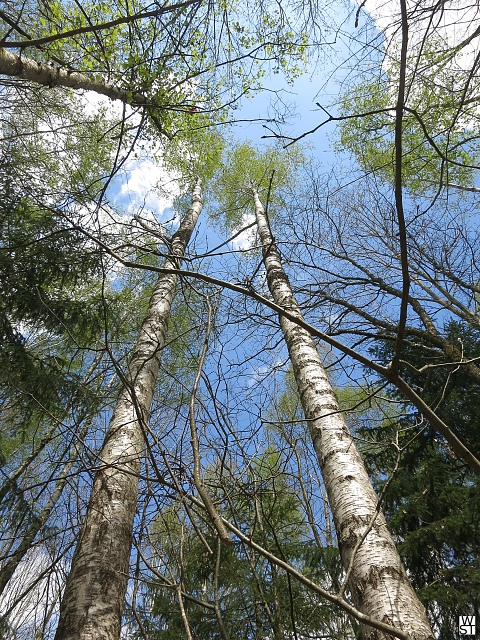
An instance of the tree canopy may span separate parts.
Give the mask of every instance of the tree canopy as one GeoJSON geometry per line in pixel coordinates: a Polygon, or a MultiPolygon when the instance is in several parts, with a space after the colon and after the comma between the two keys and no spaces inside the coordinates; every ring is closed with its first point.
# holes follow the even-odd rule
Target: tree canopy
{"type": "Polygon", "coordinates": [[[230,638],[393,638],[423,640],[456,638],[458,616],[480,616],[478,516],[480,364],[478,185],[478,10],[451,2],[417,6],[404,0],[381,7],[324,2],[103,2],[28,0],[21,5],[5,0],[0,11],[0,632],[8,639],[230,638]],[[316,82],[316,108],[299,134],[289,99],[306,70],[316,82]],[[324,127],[335,125],[327,140],[335,155],[331,167],[322,162],[316,145],[324,127]],[[272,109],[250,118],[243,104],[270,95],[272,109]],[[263,125],[263,144],[249,139],[255,124],[263,125]]]}

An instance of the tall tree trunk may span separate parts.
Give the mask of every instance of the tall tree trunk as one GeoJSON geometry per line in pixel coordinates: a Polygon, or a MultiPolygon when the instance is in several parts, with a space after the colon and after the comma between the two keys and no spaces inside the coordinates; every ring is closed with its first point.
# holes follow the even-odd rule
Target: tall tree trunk
{"type": "Polygon", "coordinates": [[[119,100],[125,103],[142,105],[148,102],[142,94],[131,92],[101,80],[92,79],[89,75],[79,71],[75,71],[46,62],[39,62],[31,58],[11,52],[4,48],[0,48],[0,74],[23,79],[49,87],[59,86],[78,90],[81,89],[103,95],[113,100],[119,100]]]}
{"type": "MultiPolygon", "coordinates": [[[[331,507],[343,564],[349,575],[348,583],[355,605],[359,610],[375,619],[391,624],[407,632],[412,640],[434,639],[423,607],[412,588],[387,526],[365,468],[342,414],[313,340],[308,331],[280,316],[280,323],[287,345],[305,416],[309,420],[310,430],[331,507]],[[374,525],[366,532],[373,519],[374,525]]],[[[262,245],[268,285],[275,302],[301,318],[301,310],[294,297],[257,191],[253,189],[257,225],[262,245]]],[[[364,627],[364,637],[377,640],[381,633],[370,627],[364,627]]]]}
{"type": "MultiPolygon", "coordinates": [[[[60,618],[55,640],[116,640],[120,637],[122,615],[128,575],[133,523],[137,502],[138,479],[144,447],[144,430],[148,419],[159,368],[161,353],[165,343],[171,306],[177,282],[177,275],[167,274],[160,277],[152,295],[139,337],[133,351],[126,377],[126,383],[119,395],[99,458],[99,469],[96,474],[84,523],[73,558],[60,609],[60,618]]],[[[166,260],[166,268],[179,269],[186,248],[201,211],[201,183],[199,179],[193,191],[192,206],[172,239],[171,250],[172,257],[166,260]]]]}
{"type": "Polygon", "coordinates": [[[171,135],[163,127],[157,113],[158,107],[142,94],[136,91],[130,91],[99,79],[93,79],[87,74],[79,71],[75,71],[59,66],[44,62],[38,62],[34,59],[19,55],[0,47],[0,75],[21,78],[48,87],[61,87],[89,91],[105,96],[111,99],[135,106],[144,106],[159,133],[171,139],[171,135]]]}

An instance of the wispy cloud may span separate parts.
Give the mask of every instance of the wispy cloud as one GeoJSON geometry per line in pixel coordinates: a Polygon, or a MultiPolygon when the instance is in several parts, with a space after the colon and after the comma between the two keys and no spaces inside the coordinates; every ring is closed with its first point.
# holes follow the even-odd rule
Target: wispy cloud
{"type": "MultiPolygon", "coordinates": [[[[236,250],[237,248],[242,250],[251,248],[254,243],[255,237],[256,228],[253,227],[244,231],[230,242],[231,247],[236,250]]],[[[247,226],[254,222],[255,218],[254,214],[244,214],[242,218],[241,225],[243,227],[247,226]]]]}
{"type": "Polygon", "coordinates": [[[114,204],[120,207],[128,214],[132,215],[141,213],[145,218],[152,214],[157,220],[162,221],[171,216],[171,208],[175,198],[179,195],[178,176],[173,172],[168,171],[160,162],[149,157],[142,157],[131,160],[124,168],[125,170],[119,178],[120,187],[114,199],[114,204]]]}

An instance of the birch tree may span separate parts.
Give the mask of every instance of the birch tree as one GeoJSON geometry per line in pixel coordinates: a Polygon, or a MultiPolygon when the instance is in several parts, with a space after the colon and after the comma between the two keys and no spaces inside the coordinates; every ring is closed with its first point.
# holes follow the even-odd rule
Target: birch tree
{"type": "MultiPolygon", "coordinates": [[[[21,91],[21,80],[43,86],[86,90],[117,100],[140,110],[140,125],[137,120],[131,127],[146,138],[173,138],[186,129],[203,128],[222,119],[241,96],[259,88],[265,62],[277,71],[286,71],[296,76],[305,57],[305,37],[301,30],[294,34],[285,15],[277,20],[252,8],[246,25],[241,6],[238,21],[233,19],[234,5],[225,13],[195,0],[146,11],[143,6],[123,8],[85,3],[76,7],[58,2],[37,4],[31,14],[8,5],[0,14],[3,39],[0,55],[0,74],[18,80],[11,86],[21,91]],[[243,59],[249,60],[248,71],[241,68],[243,59]],[[219,33],[224,35],[220,46],[219,33]]],[[[62,602],[57,638],[77,637],[119,637],[136,501],[136,490],[146,426],[158,370],[159,355],[165,343],[168,318],[177,276],[164,274],[156,287],[138,342],[134,348],[109,430],[99,457],[100,462],[89,505],[62,602]]],[[[198,180],[189,214],[169,243],[166,270],[179,268],[184,251],[201,209],[200,184],[198,180]]],[[[120,127],[118,151],[110,177],[124,161],[121,157],[132,112],[124,109],[120,127]]],[[[95,244],[99,236],[79,224],[74,229],[95,244]]],[[[97,194],[97,214],[103,203],[106,187],[103,183],[97,194]]],[[[118,131],[106,128],[102,135],[110,137],[118,131]]]]}
{"type": "MultiPolygon", "coordinates": [[[[387,526],[363,463],[343,418],[334,393],[322,364],[315,344],[306,331],[287,320],[279,318],[286,341],[306,418],[310,421],[310,428],[333,514],[342,559],[347,572],[347,579],[355,603],[360,610],[377,619],[390,622],[404,630],[413,638],[433,638],[424,610],[412,588],[387,526]],[[396,596],[392,604],[392,592],[396,596]]],[[[252,192],[258,229],[261,240],[269,289],[276,303],[302,315],[293,295],[256,189],[252,187],[252,192]]],[[[366,630],[365,634],[368,638],[373,633],[366,630]]]]}
{"type": "Polygon", "coordinates": [[[0,75],[28,81],[39,85],[88,91],[121,102],[142,115],[142,132],[154,138],[171,139],[187,129],[202,128],[209,122],[223,122],[241,98],[260,89],[266,70],[285,73],[293,79],[302,71],[306,58],[306,26],[276,6],[262,9],[233,2],[221,9],[200,0],[187,0],[168,6],[153,5],[149,10],[139,1],[126,6],[91,3],[66,4],[62,2],[35,3],[31,14],[9,6],[0,12],[0,27],[4,35],[0,52],[0,75]]]}
{"type": "MultiPolygon", "coordinates": [[[[144,444],[144,436],[158,373],[161,353],[164,348],[171,306],[178,277],[173,274],[161,276],[153,292],[138,340],[133,350],[122,390],[119,396],[99,458],[99,467],[94,483],[84,523],[63,595],[56,638],[60,640],[87,638],[118,638],[120,634],[123,605],[127,582],[133,523],[137,502],[137,485],[144,444]]],[[[193,190],[191,207],[171,241],[171,255],[166,262],[166,268],[179,269],[183,255],[201,211],[201,183],[199,178],[193,190]]]]}
{"type": "MultiPolygon", "coordinates": [[[[45,600],[54,592],[49,586],[61,572],[61,558],[70,543],[55,545],[56,568],[46,563],[53,531],[66,525],[72,504],[72,490],[84,453],[84,439],[91,440],[91,422],[108,404],[108,382],[115,388],[115,377],[106,361],[103,346],[106,307],[115,316],[119,301],[124,308],[126,299],[119,290],[114,293],[104,280],[97,248],[73,230],[71,222],[81,219],[80,205],[87,207],[100,189],[112,159],[111,141],[99,145],[98,131],[105,121],[99,114],[89,117],[76,107],[76,123],[62,126],[72,104],[62,103],[45,119],[61,132],[48,138],[51,129],[38,116],[39,104],[28,113],[13,111],[2,116],[1,142],[2,194],[0,206],[0,267],[2,274],[2,301],[0,308],[2,338],[1,415],[0,426],[2,479],[0,493],[2,519],[0,585],[2,614],[8,619],[12,610],[31,609],[24,599],[39,579],[30,568],[21,579],[22,567],[37,566],[40,577],[46,565],[45,600]],[[31,164],[32,154],[37,158],[37,166],[31,164]],[[64,219],[68,212],[70,224],[64,219]]],[[[53,611],[43,617],[46,625],[53,611]]],[[[108,336],[115,341],[115,330],[108,336]]]]}
{"type": "MultiPolygon", "coordinates": [[[[346,575],[339,592],[340,597],[344,596],[347,583],[357,609],[376,620],[387,621],[413,638],[433,638],[425,612],[409,581],[362,460],[343,417],[334,392],[320,358],[316,345],[308,331],[281,315],[279,321],[288,350],[301,401],[322,473],[335,526],[340,551],[346,575]]],[[[268,173],[268,163],[256,156],[251,148],[245,147],[230,156],[235,177],[230,184],[230,188],[240,190],[240,198],[248,192],[255,210],[255,219],[262,249],[266,281],[274,302],[282,309],[288,310],[293,318],[303,319],[300,307],[295,299],[258,192],[268,173]],[[246,175],[239,187],[237,180],[243,169],[246,175]]],[[[270,151],[266,159],[270,161],[271,170],[280,164],[270,151]]],[[[364,627],[365,637],[377,637],[377,631],[364,627]]],[[[285,176],[285,167],[281,167],[279,180],[285,176]]]]}

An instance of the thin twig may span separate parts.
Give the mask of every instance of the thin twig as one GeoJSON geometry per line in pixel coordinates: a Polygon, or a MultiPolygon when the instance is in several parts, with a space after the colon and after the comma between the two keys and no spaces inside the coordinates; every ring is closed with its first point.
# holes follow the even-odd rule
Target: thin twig
{"type": "Polygon", "coordinates": [[[221,518],[213,503],[212,499],[207,491],[200,474],[200,458],[199,443],[195,417],[195,399],[202,373],[203,367],[208,349],[209,337],[211,332],[213,308],[207,295],[206,300],[208,311],[204,343],[199,363],[196,377],[192,388],[189,406],[189,416],[191,432],[191,442],[194,462],[193,475],[195,485],[202,499],[220,538],[225,545],[232,545],[231,539],[227,531],[224,526],[221,518]]]}

